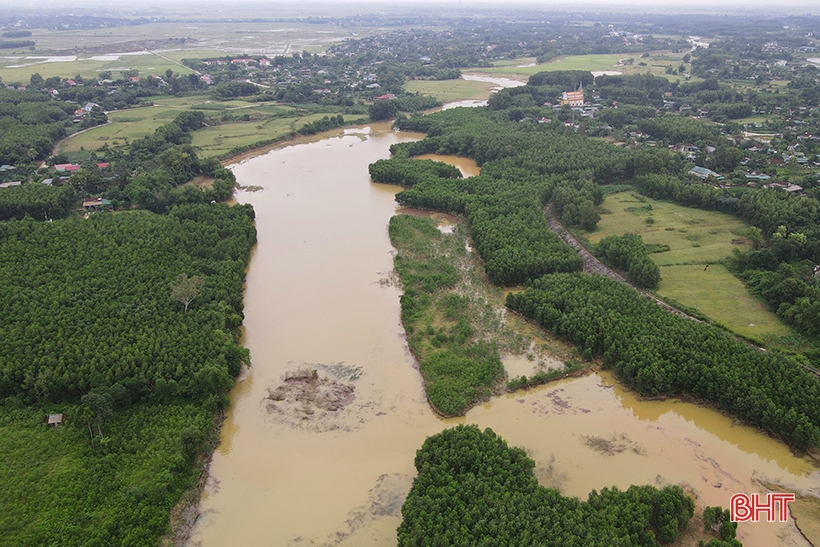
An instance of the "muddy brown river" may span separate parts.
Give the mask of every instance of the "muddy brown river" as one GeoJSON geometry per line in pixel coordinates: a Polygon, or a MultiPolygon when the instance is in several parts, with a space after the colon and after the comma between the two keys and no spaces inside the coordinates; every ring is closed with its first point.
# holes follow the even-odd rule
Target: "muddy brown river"
{"type": "MultiPolygon", "coordinates": [[[[591,489],[634,484],[679,484],[691,486],[705,504],[728,506],[732,493],[765,491],[758,481],[778,483],[795,492],[820,492],[820,475],[809,460],[792,454],[785,445],[704,407],[677,401],[639,401],[607,372],[561,381],[533,390],[497,397],[457,421],[436,418],[426,402],[421,379],[406,345],[399,317],[399,291],[391,277],[393,253],[387,234],[387,221],[398,210],[393,197],[400,188],[370,183],[367,164],[389,156],[389,144],[422,136],[391,131],[384,123],[333,134],[316,142],[288,146],[232,166],[241,185],[262,187],[262,191],[237,193],[237,201],[255,206],[259,241],[250,261],[245,298],[245,343],[251,350],[253,365],[232,392],[233,404],[223,427],[190,545],[215,546],[395,546],[400,507],[414,477],[413,456],[426,437],[461,422],[492,428],[512,445],[524,447],[537,463],[536,470],[540,483],[584,499],[591,489]],[[331,410],[269,399],[269,393],[297,371],[351,387],[355,397],[349,405],[331,410]]],[[[738,536],[746,546],[808,546],[793,524],[748,523],[739,525],[738,536]]],[[[466,174],[475,174],[475,165],[458,158],[466,174]]]]}

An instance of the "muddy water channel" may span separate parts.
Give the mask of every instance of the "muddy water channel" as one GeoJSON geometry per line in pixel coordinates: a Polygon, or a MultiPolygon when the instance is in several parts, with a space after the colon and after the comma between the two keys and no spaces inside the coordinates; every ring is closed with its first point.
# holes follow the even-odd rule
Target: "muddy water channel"
{"type": "MultiPolygon", "coordinates": [[[[806,459],[792,455],[785,446],[708,409],[684,402],[639,401],[606,373],[565,380],[533,390],[497,397],[458,420],[441,420],[432,413],[425,399],[421,378],[408,351],[399,318],[399,289],[391,276],[393,253],[385,227],[397,208],[393,198],[399,188],[370,183],[367,164],[389,155],[388,145],[420,135],[395,133],[385,125],[373,125],[314,142],[288,146],[233,166],[241,185],[262,187],[262,191],[237,193],[238,202],[254,204],[259,242],[250,262],[245,300],[245,339],[254,364],[232,392],[232,403],[211,468],[191,544],[206,546],[395,546],[401,505],[414,477],[413,456],[426,437],[462,421],[492,428],[511,444],[526,448],[537,464],[539,482],[583,499],[590,490],[613,485],[625,488],[632,484],[687,484],[708,504],[727,506],[733,493],[764,491],[759,481],[782,484],[791,491],[820,491],[817,469],[806,459]]],[[[790,524],[741,524],[738,535],[747,546],[808,545],[790,524]]]]}

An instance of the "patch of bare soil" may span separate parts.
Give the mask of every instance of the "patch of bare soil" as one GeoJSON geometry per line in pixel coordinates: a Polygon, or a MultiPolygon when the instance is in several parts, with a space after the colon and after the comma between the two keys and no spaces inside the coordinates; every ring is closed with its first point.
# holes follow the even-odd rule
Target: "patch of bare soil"
{"type": "MultiPolygon", "coordinates": [[[[561,396],[565,389],[560,387],[540,392],[537,397],[530,397],[526,400],[522,398],[517,401],[523,405],[528,400],[532,400],[531,404],[533,413],[543,415],[556,414],[560,415],[567,414],[590,413],[589,409],[574,405],[571,397],[561,396]]],[[[575,372],[588,373],[589,369],[575,372]]]]}
{"type": "Polygon", "coordinates": [[[356,424],[363,423],[362,410],[374,406],[367,402],[351,406],[357,398],[356,388],[354,382],[360,378],[362,373],[360,368],[340,363],[329,365],[316,365],[302,366],[285,374],[279,385],[268,388],[268,396],[263,400],[268,413],[277,421],[284,424],[316,431],[345,430],[355,429],[356,424]]]}
{"type": "Polygon", "coordinates": [[[203,175],[199,175],[187,183],[185,184],[194,186],[198,188],[202,188],[211,189],[215,180],[214,178],[203,175]]]}
{"type": "Polygon", "coordinates": [[[605,455],[610,456],[624,452],[628,450],[640,455],[646,455],[644,448],[639,444],[632,440],[623,433],[619,435],[614,435],[610,438],[605,438],[597,436],[582,436],[584,443],[589,447],[605,455]]]}

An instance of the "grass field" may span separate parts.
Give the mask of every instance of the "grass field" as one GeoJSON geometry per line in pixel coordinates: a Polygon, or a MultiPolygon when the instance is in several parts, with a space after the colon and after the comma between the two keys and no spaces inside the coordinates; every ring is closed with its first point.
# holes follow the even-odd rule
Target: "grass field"
{"type": "MultiPolygon", "coordinates": [[[[160,75],[170,69],[177,73],[188,74],[191,70],[175,62],[150,53],[122,55],[91,55],[87,54],[52,56],[36,52],[21,53],[0,59],[0,75],[5,83],[28,83],[33,72],[39,73],[44,79],[52,76],[71,77],[78,75],[90,79],[97,78],[102,71],[111,71],[114,77],[119,77],[119,72],[123,70],[137,69],[142,77],[152,74],[160,75]]],[[[199,54],[189,54],[185,57],[199,57],[199,54]]]]}
{"type": "MultiPolygon", "coordinates": [[[[227,106],[226,111],[263,115],[266,119],[244,122],[232,122],[209,126],[193,133],[193,145],[199,149],[205,157],[220,155],[240,146],[247,146],[258,142],[277,138],[297,130],[307,123],[320,119],[329,114],[319,113],[299,115],[294,107],[274,105],[257,105],[240,101],[229,101],[234,106],[227,106]]],[[[77,134],[62,141],[58,146],[58,152],[70,153],[85,150],[96,150],[106,144],[113,146],[137,139],[150,134],[158,127],[174,119],[179,113],[204,103],[204,96],[168,100],[176,104],[138,108],[109,113],[110,123],[77,134]]],[[[348,115],[344,118],[349,122],[363,117],[359,115],[348,115]]]]}
{"type": "Polygon", "coordinates": [[[765,303],[750,294],[744,284],[721,264],[711,264],[706,272],[702,265],[686,265],[661,267],[662,280],[657,292],[662,296],[671,298],[687,305],[691,305],[710,318],[721,323],[737,333],[762,340],[767,335],[788,336],[793,332],[773,313],[767,309],[765,303]]]}
{"type": "Polygon", "coordinates": [[[533,65],[534,59],[530,58],[517,59],[512,62],[506,61],[492,68],[481,68],[480,72],[492,75],[503,76],[527,77],[542,71],[573,70],[622,70],[617,66],[619,60],[629,56],[624,54],[603,54],[601,55],[583,55],[562,57],[548,63],[533,65]]]}
{"type": "Polygon", "coordinates": [[[761,124],[769,121],[774,118],[770,116],[751,116],[747,117],[733,120],[733,122],[740,124],[746,124],[757,123],[761,124]]]}
{"type": "Polygon", "coordinates": [[[671,247],[669,251],[651,254],[652,259],[661,267],[662,280],[656,293],[663,297],[669,297],[695,309],[737,333],[761,339],[768,335],[785,336],[792,334],[791,330],[766,308],[764,303],[755,299],[741,282],[717,262],[730,255],[734,248],[748,249],[742,237],[748,225],[734,217],[721,213],[684,207],[668,202],[655,200],[628,191],[607,196],[601,208],[609,212],[602,215],[596,232],[582,234],[594,245],[604,236],[629,232],[639,234],[647,244],[665,244],[671,247]],[[654,224],[647,224],[647,219],[652,219],[654,224]]]}
{"type": "MultiPolygon", "coordinates": [[[[672,81],[680,81],[684,78],[677,74],[672,75],[666,74],[667,67],[672,66],[676,71],[682,60],[684,53],[675,54],[668,51],[656,51],[650,53],[649,57],[641,58],[640,54],[609,54],[565,56],[547,63],[535,65],[535,58],[522,58],[497,62],[493,68],[476,69],[476,72],[497,76],[525,79],[534,74],[544,71],[573,70],[600,71],[616,71],[625,74],[650,73],[657,76],[663,76],[672,81]],[[619,65],[619,59],[633,58],[633,63],[629,65],[619,65]],[[642,61],[646,66],[639,66],[642,61]]],[[[693,81],[699,80],[693,77],[693,81]]]]}
{"type": "Polygon", "coordinates": [[[182,97],[156,96],[154,106],[115,111],[108,114],[109,124],[93,128],[66,139],[59,144],[58,152],[72,153],[82,150],[95,150],[106,144],[113,146],[149,135],[158,127],[172,120],[181,112],[191,109],[204,109],[208,115],[217,115],[224,111],[244,113],[267,118],[249,123],[230,123],[216,126],[203,130],[206,135],[200,136],[195,132],[194,144],[203,146],[203,152],[207,155],[221,154],[237,146],[277,137],[303,125],[308,122],[321,117],[326,114],[299,116],[295,107],[237,100],[220,102],[214,101],[207,94],[182,97]],[[214,139],[221,136],[223,143],[217,143],[214,139]]]}
{"type": "Polygon", "coordinates": [[[108,116],[110,123],[77,134],[62,141],[58,146],[58,152],[76,152],[82,149],[89,150],[95,150],[106,144],[113,146],[124,143],[126,138],[130,141],[149,135],[158,127],[172,120],[185,109],[181,107],[159,106],[152,106],[118,111],[109,113],[108,116]]]}
{"type": "Polygon", "coordinates": [[[485,99],[489,97],[491,88],[493,88],[494,84],[483,82],[456,79],[454,80],[443,80],[439,81],[427,80],[413,80],[408,82],[403,86],[406,91],[410,93],[418,93],[434,97],[445,103],[461,100],[472,99],[485,99]]]}
{"type": "MultiPolygon", "coordinates": [[[[244,147],[252,145],[258,142],[278,138],[298,130],[304,125],[328,115],[327,113],[318,113],[296,117],[286,117],[272,118],[263,122],[228,123],[204,128],[193,133],[193,146],[197,148],[204,157],[209,157],[223,155],[238,147],[244,147]]],[[[364,117],[359,115],[346,115],[344,119],[348,122],[364,117]]],[[[361,122],[366,123],[367,119],[361,122]]]]}

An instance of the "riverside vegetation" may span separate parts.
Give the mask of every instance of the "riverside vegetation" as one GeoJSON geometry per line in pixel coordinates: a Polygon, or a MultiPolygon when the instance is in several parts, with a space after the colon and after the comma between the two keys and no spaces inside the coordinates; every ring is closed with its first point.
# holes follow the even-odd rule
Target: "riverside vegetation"
{"type": "MultiPolygon", "coordinates": [[[[562,343],[531,335],[516,317],[503,317],[503,293],[489,283],[475,254],[467,248],[467,236],[461,222],[445,232],[438,229],[431,219],[409,215],[398,215],[390,219],[389,232],[391,243],[397,250],[395,268],[404,290],[401,300],[402,321],[406,330],[408,345],[418,359],[431,406],[442,415],[453,416],[461,415],[473,405],[504,389],[505,372],[501,362],[501,356],[527,353],[533,361],[545,351],[566,356],[569,362],[563,368],[540,370],[532,380],[536,383],[579,368],[580,364],[562,343]]],[[[520,378],[507,383],[507,389],[515,389],[520,378]]],[[[450,166],[437,164],[449,172],[450,166]]]]}
{"type": "MultiPolygon", "coordinates": [[[[499,285],[514,285],[528,280],[531,286],[524,294],[508,296],[509,306],[536,320],[577,344],[588,356],[601,355],[626,383],[647,395],[687,395],[715,405],[778,436],[798,448],[809,448],[820,444],[820,381],[791,358],[757,352],[715,328],[670,316],[629,289],[610,281],[569,273],[581,271],[580,257],[548,230],[540,208],[563,187],[625,181],[636,177],[642,190],[650,181],[670,180],[678,164],[668,151],[625,150],[572,133],[555,124],[515,123],[509,111],[486,109],[449,111],[397,121],[398,127],[428,132],[426,140],[392,146],[395,159],[382,163],[373,179],[385,178],[390,165],[407,166],[404,158],[425,153],[459,154],[475,159],[482,167],[481,175],[467,179],[445,178],[429,171],[412,178],[404,172],[409,189],[397,195],[398,203],[450,212],[465,212],[476,248],[484,260],[489,278],[499,285]],[[665,340],[677,339],[673,352],[665,340]]],[[[766,226],[777,225],[782,211],[803,211],[803,202],[774,197],[765,191],[731,203],[746,203],[752,222],[766,226]],[[778,208],[761,208],[764,199],[782,205],[778,208]]],[[[569,201],[579,210],[594,206],[595,196],[578,190],[569,201]]]]}
{"type": "MultiPolygon", "coordinates": [[[[673,542],[687,526],[694,513],[694,502],[677,486],[667,486],[661,489],[650,486],[630,486],[625,492],[613,487],[591,492],[586,501],[562,496],[558,491],[540,486],[533,472],[535,464],[522,449],[510,447],[490,429],[482,431],[475,426],[459,425],[427,439],[414,460],[418,475],[402,508],[403,521],[398,531],[398,546],[403,547],[433,545],[555,545],[570,546],[593,545],[628,545],[652,547],[673,542]]],[[[711,539],[708,547],[735,547],[741,545],[734,537],[734,526],[724,526],[720,539],[711,539]]],[[[710,517],[716,510],[708,507],[710,517]]]]}

